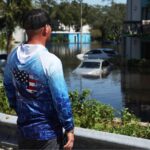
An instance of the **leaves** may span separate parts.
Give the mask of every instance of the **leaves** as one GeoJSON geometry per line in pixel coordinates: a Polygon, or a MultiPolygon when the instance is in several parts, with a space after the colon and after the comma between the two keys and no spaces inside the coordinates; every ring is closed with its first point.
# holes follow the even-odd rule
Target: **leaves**
{"type": "Polygon", "coordinates": [[[58,4],[56,0],[37,0],[33,1],[29,0],[23,0],[19,1],[13,0],[11,1],[0,1],[0,23],[0,30],[7,33],[6,35],[7,41],[7,48],[8,50],[10,46],[9,46],[11,38],[12,33],[17,25],[22,26],[22,18],[23,14],[29,10],[34,7],[39,8],[39,7],[45,9],[49,14],[52,20],[52,26],[53,30],[63,30],[63,26],[60,26],[60,23],[63,24],[69,28],[72,27],[76,30],[74,31],[80,31],[81,23],[81,17],[82,19],[83,25],[88,24],[92,27],[91,32],[93,39],[99,40],[100,38],[102,39],[119,40],[122,33],[123,23],[124,18],[125,14],[125,5],[123,4],[117,4],[112,1],[111,0],[111,5],[107,6],[95,5],[93,6],[88,4],[83,1],[79,0],[62,0],[58,4]],[[81,14],[81,10],[82,8],[82,12],[81,14]]]}
{"type": "Polygon", "coordinates": [[[114,116],[115,110],[111,107],[107,105],[103,104],[98,101],[94,99],[89,99],[90,90],[82,90],[84,91],[80,94],[76,91],[70,92],[70,98],[72,103],[72,107],[73,113],[75,120],[75,125],[78,126],[85,128],[95,129],[97,130],[115,133],[120,134],[124,134],[126,135],[139,137],[146,138],[150,139],[150,125],[146,126],[142,126],[140,123],[140,121],[136,116],[129,112],[129,110],[127,108],[122,111],[122,118],[120,119],[114,119],[114,116]]]}
{"type": "Polygon", "coordinates": [[[6,96],[5,93],[4,86],[3,88],[2,83],[0,83],[0,112],[6,113],[9,114],[15,114],[15,111],[9,107],[8,101],[6,96]]]}
{"type": "Polygon", "coordinates": [[[11,47],[12,34],[16,26],[22,26],[22,22],[23,16],[25,12],[32,8],[32,5],[30,0],[24,0],[18,1],[14,0],[8,1],[9,0],[5,1],[1,1],[0,4],[0,13],[1,11],[0,17],[0,21],[3,23],[0,25],[0,29],[1,33],[4,33],[5,31],[5,41],[7,40],[6,44],[6,48],[4,48],[8,51],[6,52],[10,51],[11,47]]]}
{"type": "Polygon", "coordinates": [[[70,93],[70,98],[72,102],[73,113],[75,116],[75,121],[77,124],[78,125],[82,127],[90,128],[94,127],[96,123],[101,122],[107,119],[110,120],[112,120],[114,116],[113,117],[113,112],[114,110],[109,106],[102,104],[96,100],[94,99],[90,100],[88,99],[90,92],[89,90],[83,90],[83,91],[80,95],[77,91],[71,92],[70,93]]]}
{"type": "MultiPolygon", "coordinates": [[[[150,139],[150,125],[142,126],[139,121],[141,121],[133,115],[134,114],[129,113],[128,109],[124,109],[122,112],[122,118],[118,119],[114,119],[114,114],[115,110],[111,107],[107,105],[103,104],[98,101],[94,99],[89,99],[90,91],[86,89],[81,93],[79,94],[77,90],[69,93],[71,102],[72,102],[72,108],[73,114],[75,121],[75,126],[79,126],[85,128],[95,129],[98,130],[103,131],[120,134],[123,134],[131,136],[146,138],[150,139]]],[[[9,108],[8,102],[5,93],[4,86],[3,88],[2,83],[1,81],[0,92],[0,112],[6,113],[15,115],[15,111],[9,108]]]]}

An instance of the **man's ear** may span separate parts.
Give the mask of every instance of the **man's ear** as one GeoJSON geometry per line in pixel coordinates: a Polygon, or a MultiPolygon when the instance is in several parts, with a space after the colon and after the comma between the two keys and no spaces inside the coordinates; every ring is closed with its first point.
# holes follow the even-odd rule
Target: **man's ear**
{"type": "Polygon", "coordinates": [[[46,36],[46,31],[47,33],[46,29],[47,31],[46,26],[46,24],[43,28],[42,33],[43,36],[46,36]]]}
{"type": "Polygon", "coordinates": [[[45,36],[51,32],[51,27],[49,25],[45,25],[43,28],[43,33],[42,31],[43,36],[45,36]]]}

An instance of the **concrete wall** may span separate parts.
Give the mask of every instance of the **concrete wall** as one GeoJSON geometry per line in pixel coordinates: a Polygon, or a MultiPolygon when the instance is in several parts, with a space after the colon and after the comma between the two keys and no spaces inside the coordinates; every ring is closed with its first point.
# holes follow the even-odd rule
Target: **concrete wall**
{"type": "MultiPolygon", "coordinates": [[[[82,149],[91,150],[100,149],[104,150],[105,149],[115,149],[113,150],[120,149],[125,149],[130,150],[128,149],[137,150],[149,150],[150,148],[150,140],[139,138],[132,137],[116,134],[92,130],[80,128],[75,128],[75,142],[74,149],[78,149],[76,150],[82,149]]],[[[15,149],[17,149],[17,143],[16,132],[17,134],[16,125],[16,121],[17,117],[4,114],[0,113],[0,147],[4,148],[9,147],[15,149]]]]}
{"type": "Polygon", "coordinates": [[[141,5],[141,1],[143,0],[127,0],[127,13],[126,20],[129,21],[141,21],[141,10],[142,12],[141,5]]]}
{"type": "Polygon", "coordinates": [[[126,46],[124,47],[126,47],[125,52],[125,57],[128,59],[141,59],[141,42],[140,38],[136,37],[126,37],[125,42],[126,46]]]}
{"type": "MultiPolygon", "coordinates": [[[[125,48],[127,49],[123,50],[126,52],[124,54],[125,58],[130,59],[141,59],[141,39],[135,36],[131,36],[133,37],[126,37],[125,40],[125,48]]],[[[126,19],[124,20],[132,22],[138,21],[141,21],[142,17],[142,0],[127,0],[127,10],[126,19]]],[[[132,29],[132,27],[134,32],[135,25],[133,24],[129,27],[132,29]]],[[[132,33],[135,34],[137,33],[132,33]]],[[[135,32],[137,32],[136,30],[135,32]]]]}

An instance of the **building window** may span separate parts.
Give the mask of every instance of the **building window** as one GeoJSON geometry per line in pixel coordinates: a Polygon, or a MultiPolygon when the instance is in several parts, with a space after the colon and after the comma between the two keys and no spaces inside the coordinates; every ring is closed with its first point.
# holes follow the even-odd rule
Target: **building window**
{"type": "Polygon", "coordinates": [[[144,9],[143,7],[142,14],[142,19],[145,20],[150,20],[150,8],[149,7],[145,7],[144,9]]]}

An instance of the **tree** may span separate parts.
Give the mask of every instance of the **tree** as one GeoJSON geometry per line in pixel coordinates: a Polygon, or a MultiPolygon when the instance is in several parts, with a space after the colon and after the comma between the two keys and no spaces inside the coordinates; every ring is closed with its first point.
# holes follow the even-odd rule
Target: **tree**
{"type": "Polygon", "coordinates": [[[111,7],[108,9],[106,19],[107,17],[107,21],[106,22],[108,26],[106,31],[107,35],[107,39],[108,37],[109,39],[118,41],[120,38],[122,33],[123,27],[123,23],[125,16],[125,5],[123,4],[119,4],[113,3],[111,7]]]}
{"type": "Polygon", "coordinates": [[[71,27],[69,26],[74,26],[76,31],[79,30],[80,22],[80,5],[77,1],[73,1],[70,3],[66,1],[62,1],[59,5],[57,9],[56,15],[58,20],[65,25],[71,27]]]}
{"type": "MultiPolygon", "coordinates": [[[[75,0],[71,1],[67,0],[61,0],[61,2],[54,7],[52,9],[52,13],[51,11],[50,15],[53,20],[56,20],[60,22],[69,27],[72,26],[73,26],[76,31],[79,31],[80,29],[81,11],[80,13],[81,9],[81,5],[80,0],[75,0]]],[[[83,17],[87,15],[87,9],[88,5],[84,3],[83,4],[83,14],[82,16],[83,20],[83,24],[87,24],[85,23],[87,22],[85,17],[83,17]]]]}
{"type": "MultiPolygon", "coordinates": [[[[78,30],[79,32],[81,25],[81,17],[82,17],[83,25],[85,24],[89,24],[92,28],[91,33],[95,34],[95,38],[108,39],[115,40],[119,40],[122,32],[123,22],[125,14],[125,5],[123,4],[117,4],[112,0],[100,0],[103,1],[110,1],[112,5],[106,6],[96,5],[92,6],[88,4],[82,2],[82,16],[81,15],[81,0],[60,0],[60,4],[59,2],[58,4],[56,0],[34,0],[33,3],[35,7],[41,7],[46,10],[49,14],[52,20],[52,26],[53,30],[58,30],[59,24],[60,23],[61,23],[67,26],[73,26],[77,32],[78,30]]],[[[21,26],[21,22],[23,14],[27,11],[33,7],[32,2],[31,0],[1,0],[0,3],[0,30],[6,33],[7,33],[7,48],[6,46],[7,52],[10,48],[10,43],[13,31],[17,25],[21,26]]]]}
{"type": "Polygon", "coordinates": [[[112,5],[110,6],[102,6],[98,5],[94,6],[89,6],[87,15],[86,16],[87,23],[91,25],[93,31],[94,30],[98,30],[100,31],[99,34],[100,35],[102,40],[106,39],[115,40],[119,40],[122,32],[124,18],[125,16],[125,6],[124,4],[120,4],[112,3],[112,5]]]}
{"type": "Polygon", "coordinates": [[[1,17],[2,15],[1,20],[2,22],[3,20],[3,24],[0,29],[1,32],[5,32],[6,34],[6,41],[7,39],[6,46],[6,50],[8,53],[11,48],[11,46],[12,34],[16,26],[18,25],[22,26],[22,18],[24,13],[29,10],[32,6],[32,4],[30,0],[20,0],[22,1],[16,0],[7,0],[5,1],[1,1],[0,4],[0,8],[2,12],[1,17]]]}
{"type": "Polygon", "coordinates": [[[59,5],[58,4],[55,0],[38,0],[34,1],[34,6],[37,7],[42,8],[47,11],[50,16],[51,20],[52,20],[52,24],[51,25],[53,30],[58,30],[59,24],[58,13],[60,10],[58,8],[59,5]]]}
{"type": "Polygon", "coordinates": [[[110,4],[113,5],[115,3],[114,0],[101,0],[102,2],[105,1],[112,3],[110,4]]]}

